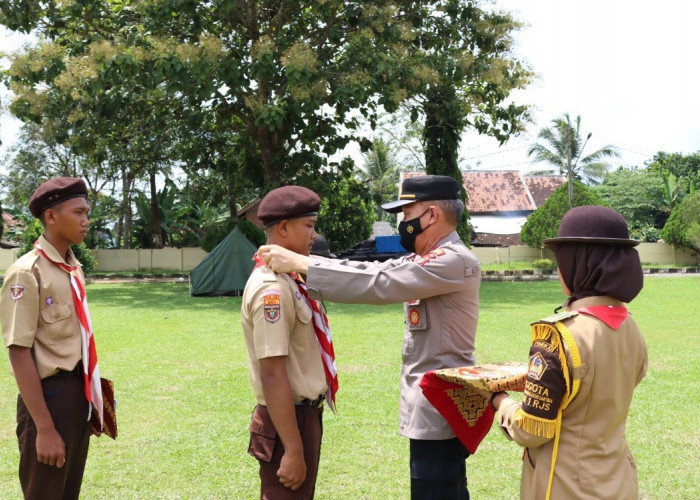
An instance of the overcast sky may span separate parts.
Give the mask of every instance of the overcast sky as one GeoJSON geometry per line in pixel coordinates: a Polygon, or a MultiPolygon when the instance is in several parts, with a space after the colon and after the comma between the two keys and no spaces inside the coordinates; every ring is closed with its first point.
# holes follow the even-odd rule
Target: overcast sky
{"type": "Polygon", "coordinates": [[[529,169],[531,164],[526,155],[527,145],[535,140],[538,131],[553,119],[567,112],[573,117],[580,114],[582,118],[582,135],[593,134],[582,155],[608,144],[618,146],[622,155],[619,163],[629,166],[641,165],[659,151],[690,153],[700,150],[700,67],[698,63],[700,2],[692,0],[669,0],[662,2],[619,0],[592,0],[584,1],[562,0],[497,0],[495,5],[511,12],[527,25],[516,36],[515,54],[527,61],[539,77],[528,89],[515,95],[515,100],[533,105],[534,122],[524,136],[510,141],[500,148],[494,141],[469,135],[463,139],[462,157],[475,168],[529,169]]]}
{"type": "MultiPolygon", "coordinates": [[[[527,62],[539,77],[528,89],[513,95],[515,102],[533,104],[533,123],[522,137],[511,140],[500,148],[494,140],[467,133],[462,142],[462,164],[481,169],[538,169],[542,166],[532,166],[526,155],[527,145],[534,141],[538,131],[553,119],[567,112],[573,117],[580,114],[582,118],[582,136],[592,133],[583,156],[608,143],[619,147],[622,154],[619,163],[628,166],[641,165],[659,151],[690,153],[700,150],[700,65],[698,59],[700,32],[696,25],[700,15],[700,2],[693,0],[667,0],[663,2],[644,2],[628,0],[496,0],[496,6],[514,13],[526,26],[516,36],[515,54],[527,62]]],[[[0,125],[2,143],[0,154],[16,137],[17,123],[3,116],[0,125]]],[[[8,37],[6,30],[0,32],[3,49],[17,44],[17,37],[8,37]]],[[[2,101],[7,97],[3,90],[2,101]]]]}

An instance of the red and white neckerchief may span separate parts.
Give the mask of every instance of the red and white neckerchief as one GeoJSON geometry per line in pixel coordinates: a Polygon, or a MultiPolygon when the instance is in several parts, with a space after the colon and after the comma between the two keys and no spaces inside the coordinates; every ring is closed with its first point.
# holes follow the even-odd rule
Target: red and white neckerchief
{"type": "Polygon", "coordinates": [[[326,401],[332,412],[337,414],[335,404],[337,391],[339,386],[338,381],[337,370],[329,323],[327,317],[321,307],[320,302],[309,297],[306,284],[302,278],[296,273],[290,273],[290,276],[294,279],[298,286],[300,292],[304,297],[312,312],[312,322],[319,345],[325,373],[328,385],[328,389],[326,395],[326,401]]]}
{"type": "Polygon", "coordinates": [[[33,244],[38,252],[45,258],[61,269],[69,273],[74,304],[81,328],[82,340],[82,358],[85,396],[89,403],[88,420],[91,418],[93,406],[97,412],[101,427],[103,423],[103,399],[95,344],[90,315],[84,286],[77,277],[77,266],[70,266],[62,262],[53,261],[40,246],[39,239],[33,244]]]}

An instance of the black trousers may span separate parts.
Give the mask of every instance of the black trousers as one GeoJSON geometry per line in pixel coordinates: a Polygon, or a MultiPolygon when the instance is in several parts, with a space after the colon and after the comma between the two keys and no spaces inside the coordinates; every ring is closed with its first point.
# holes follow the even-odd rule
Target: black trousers
{"type": "Polygon", "coordinates": [[[467,485],[465,460],[470,454],[458,438],[444,440],[410,440],[411,500],[470,500],[467,485]]]}
{"type": "Polygon", "coordinates": [[[91,425],[87,419],[88,413],[88,403],[85,397],[82,377],[73,372],[60,372],[41,381],[47,406],[57,431],[65,443],[66,461],[63,467],[59,468],[38,462],[36,450],[37,429],[21,397],[18,395],[17,410],[17,434],[20,454],[19,477],[25,499],[35,499],[39,500],[54,499],[70,500],[78,499],[88,452],[91,425]]]}

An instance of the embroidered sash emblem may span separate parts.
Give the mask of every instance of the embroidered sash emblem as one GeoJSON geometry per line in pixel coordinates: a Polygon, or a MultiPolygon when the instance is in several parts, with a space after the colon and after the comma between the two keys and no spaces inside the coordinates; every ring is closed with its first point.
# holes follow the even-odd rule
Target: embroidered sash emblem
{"type": "Polygon", "coordinates": [[[539,381],[545,371],[548,367],[547,363],[540,352],[536,352],[530,359],[528,375],[531,378],[539,381]]]}

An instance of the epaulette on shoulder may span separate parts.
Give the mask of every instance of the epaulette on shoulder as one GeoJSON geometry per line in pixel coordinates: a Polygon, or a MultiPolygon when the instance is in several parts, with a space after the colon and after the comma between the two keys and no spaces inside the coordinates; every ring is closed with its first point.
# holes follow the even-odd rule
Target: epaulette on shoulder
{"type": "Polygon", "coordinates": [[[554,325],[558,322],[563,321],[567,319],[572,318],[578,315],[578,313],[574,311],[565,311],[540,319],[535,323],[545,323],[554,325]]]}
{"type": "Polygon", "coordinates": [[[266,266],[265,266],[258,268],[259,271],[262,275],[262,281],[265,282],[277,282],[278,278],[276,274],[266,266]]]}

